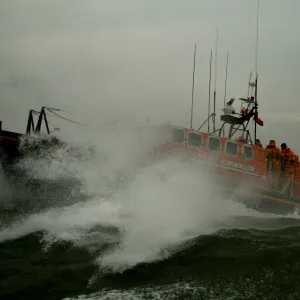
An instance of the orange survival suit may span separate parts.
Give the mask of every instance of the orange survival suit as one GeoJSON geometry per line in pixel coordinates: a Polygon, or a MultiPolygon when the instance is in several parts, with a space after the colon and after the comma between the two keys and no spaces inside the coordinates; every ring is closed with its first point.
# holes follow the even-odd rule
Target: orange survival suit
{"type": "Polygon", "coordinates": [[[294,168],[297,164],[299,162],[298,157],[294,152],[287,147],[286,143],[282,143],[281,146],[281,170],[280,183],[280,187],[282,190],[282,192],[288,192],[291,181],[293,174],[294,168]]]}
{"type": "Polygon", "coordinates": [[[277,146],[276,148],[276,143],[274,140],[270,140],[269,144],[266,146],[265,151],[265,156],[267,160],[267,166],[270,182],[269,180],[270,188],[274,189],[278,187],[281,168],[281,155],[280,150],[277,146]]]}
{"type": "Polygon", "coordinates": [[[290,178],[292,176],[294,164],[298,162],[298,156],[291,150],[287,147],[286,143],[282,143],[281,146],[281,170],[283,175],[290,178]]]}

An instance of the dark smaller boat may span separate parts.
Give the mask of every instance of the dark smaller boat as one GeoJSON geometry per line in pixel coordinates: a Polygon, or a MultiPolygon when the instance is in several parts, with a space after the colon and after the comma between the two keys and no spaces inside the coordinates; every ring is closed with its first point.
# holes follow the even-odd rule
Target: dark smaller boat
{"type": "Polygon", "coordinates": [[[2,121],[0,121],[0,157],[3,159],[13,159],[20,156],[19,146],[20,144],[20,139],[22,136],[22,134],[14,132],[2,130],[2,121]]]}
{"type": "MultiPolygon", "coordinates": [[[[3,219],[3,214],[8,212],[17,214],[21,213],[36,211],[54,206],[61,206],[81,200],[84,196],[81,192],[81,184],[78,178],[72,174],[69,176],[63,176],[59,175],[52,179],[47,179],[36,175],[34,169],[26,168],[23,163],[28,157],[30,162],[41,159],[44,160],[45,168],[48,166],[47,159],[51,160],[55,150],[63,147],[68,146],[68,153],[73,156],[77,155],[76,149],[70,148],[66,142],[51,134],[49,124],[54,125],[48,121],[47,116],[55,115],[70,122],[77,123],[57,114],[58,109],[42,107],[40,113],[30,109],[26,131],[24,134],[1,129],[2,122],[0,122],[0,166],[1,172],[5,177],[5,181],[11,193],[7,202],[9,204],[2,204],[6,201],[0,201],[0,218],[3,219]],[[37,124],[34,123],[34,116],[38,116],[37,124]]],[[[56,159],[54,154],[53,160],[56,159]]]]}
{"type": "Polygon", "coordinates": [[[40,113],[34,110],[30,110],[25,134],[23,134],[5,130],[2,129],[2,121],[0,121],[0,160],[2,164],[10,164],[14,163],[17,159],[22,157],[30,152],[34,152],[41,148],[40,146],[48,148],[52,146],[62,145],[65,143],[56,137],[51,135],[49,124],[53,124],[48,121],[47,116],[47,112],[49,112],[53,115],[61,118],[67,121],[74,123],[79,124],[62,116],[56,113],[63,110],[52,108],[42,107],[40,113]],[[42,125],[44,124],[46,130],[46,134],[42,135],[42,125]],[[38,116],[38,120],[35,126],[34,119],[34,115],[38,116]],[[25,151],[25,152],[20,149],[21,143],[23,141],[22,145],[25,151]]]}

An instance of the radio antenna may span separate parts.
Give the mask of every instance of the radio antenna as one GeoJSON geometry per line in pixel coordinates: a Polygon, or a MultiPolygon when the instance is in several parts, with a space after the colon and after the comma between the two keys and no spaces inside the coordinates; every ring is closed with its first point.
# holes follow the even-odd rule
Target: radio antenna
{"type": "Polygon", "coordinates": [[[256,43],[255,60],[255,75],[257,78],[258,74],[258,41],[259,37],[258,39],[259,33],[259,7],[260,1],[258,0],[257,7],[257,16],[256,33],[256,43]]]}
{"type": "Polygon", "coordinates": [[[210,52],[210,60],[209,77],[209,89],[208,106],[208,132],[210,132],[210,118],[211,102],[211,85],[212,69],[212,49],[210,52]]]}
{"type": "Polygon", "coordinates": [[[217,75],[217,57],[218,51],[217,53],[218,47],[218,27],[217,29],[216,37],[215,54],[215,73],[214,90],[214,108],[213,112],[214,110],[213,127],[213,128],[214,133],[216,129],[215,125],[215,121],[216,105],[216,91],[217,75]]]}
{"type": "Polygon", "coordinates": [[[227,56],[226,69],[225,80],[225,84],[224,99],[224,108],[225,110],[225,106],[227,91],[227,82],[228,66],[228,59],[229,55],[227,51],[227,56]]]}
{"type": "Polygon", "coordinates": [[[196,52],[196,44],[195,42],[194,55],[193,71],[193,76],[192,91],[192,96],[191,111],[191,119],[190,128],[193,128],[193,113],[194,97],[194,82],[195,72],[195,68],[196,52]]]}
{"type": "MultiPolygon", "coordinates": [[[[255,85],[255,115],[257,118],[258,111],[257,107],[258,107],[257,97],[258,79],[258,73],[257,68],[258,62],[257,64],[258,58],[258,40],[259,22],[259,3],[260,1],[258,0],[257,5],[257,16],[256,33],[256,44],[255,61],[255,70],[256,74],[255,85]]],[[[254,137],[254,141],[256,142],[257,134],[257,122],[255,121],[254,137]]]]}

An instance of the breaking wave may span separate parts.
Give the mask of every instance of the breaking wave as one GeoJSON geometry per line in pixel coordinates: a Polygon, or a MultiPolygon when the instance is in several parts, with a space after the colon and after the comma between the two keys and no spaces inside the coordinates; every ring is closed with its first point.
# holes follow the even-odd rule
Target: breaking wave
{"type": "MultiPolygon", "coordinates": [[[[39,193],[44,190],[44,201],[48,204],[35,209],[30,208],[24,213],[20,212],[13,218],[8,217],[0,225],[0,241],[2,249],[2,259],[12,264],[11,257],[18,256],[16,245],[22,245],[25,251],[35,251],[39,260],[47,256],[51,264],[51,273],[44,275],[50,282],[54,281],[58,287],[56,300],[69,297],[77,299],[251,299],[262,294],[256,287],[259,281],[267,290],[267,283],[273,286],[274,293],[264,294],[263,299],[278,299],[274,287],[285,257],[292,257],[298,250],[299,216],[275,216],[254,211],[230,198],[224,196],[221,189],[210,180],[199,166],[171,157],[155,162],[148,162],[148,155],[157,140],[156,129],[124,132],[102,144],[107,133],[103,133],[103,139],[94,143],[93,148],[82,146],[80,155],[70,153],[70,145],[39,158],[29,157],[18,164],[18,168],[29,178],[39,182],[39,193]],[[54,273],[65,278],[66,266],[58,268],[54,260],[63,254],[65,264],[72,265],[69,276],[74,276],[72,288],[64,287],[52,277],[54,273]],[[70,177],[80,183],[69,185],[68,190],[49,192],[49,185],[64,180],[66,184],[70,177]],[[276,260],[275,266],[267,259],[268,255],[276,260]],[[234,270],[240,279],[234,277],[234,270]]],[[[11,283],[8,277],[1,295],[11,297],[17,293],[10,289],[11,283]]],[[[21,201],[36,202],[39,197],[31,191],[21,201]]],[[[41,282],[32,273],[27,284],[38,287],[41,282]]],[[[21,283],[22,295],[33,297],[25,283],[21,283]]],[[[22,276],[31,265],[27,260],[18,274],[22,276]]],[[[293,288],[289,295],[299,295],[298,288],[293,288]]],[[[11,187],[8,182],[6,198],[10,198],[11,187]]],[[[292,283],[294,278],[285,274],[287,282],[292,283]]],[[[288,262],[285,270],[291,272],[292,265],[288,262]]],[[[299,265],[293,265],[295,272],[299,265]]],[[[4,267],[3,274],[9,270],[4,267]]],[[[6,178],[2,173],[1,181],[6,178]]],[[[20,201],[15,206],[21,206],[20,201]]]]}

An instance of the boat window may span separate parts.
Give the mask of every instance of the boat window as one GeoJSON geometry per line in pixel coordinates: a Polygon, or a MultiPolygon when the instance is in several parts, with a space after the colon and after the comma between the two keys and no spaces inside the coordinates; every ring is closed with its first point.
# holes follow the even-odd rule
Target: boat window
{"type": "Polygon", "coordinates": [[[238,147],[237,143],[228,141],[227,140],[225,150],[226,154],[232,156],[236,156],[238,153],[238,147]]]}
{"type": "Polygon", "coordinates": [[[183,129],[175,128],[173,128],[172,133],[172,141],[178,143],[183,143],[184,141],[184,133],[183,129]]]}
{"type": "Polygon", "coordinates": [[[201,147],[202,143],[202,135],[197,133],[191,132],[189,134],[189,140],[188,138],[189,145],[190,145],[194,147],[201,147]]]}
{"type": "Polygon", "coordinates": [[[253,148],[251,146],[245,145],[243,147],[243,158],[245,159],[252,160],[254,157],[253,148]]]}
{"type": "Polygon", "coordinates": [[[208,142],[208,150],[211,151],[219,151],[220,149],[220,139],[212,137],[209,137],[208,142]]]}

